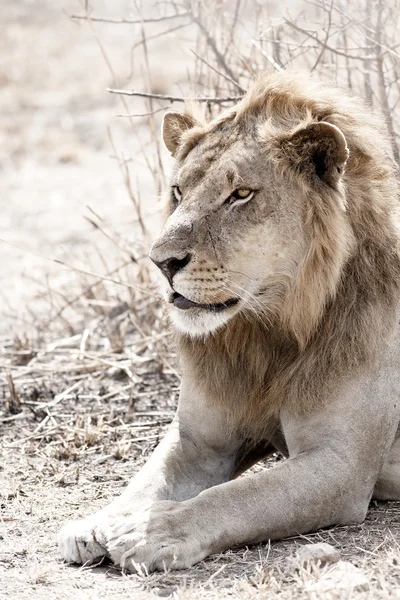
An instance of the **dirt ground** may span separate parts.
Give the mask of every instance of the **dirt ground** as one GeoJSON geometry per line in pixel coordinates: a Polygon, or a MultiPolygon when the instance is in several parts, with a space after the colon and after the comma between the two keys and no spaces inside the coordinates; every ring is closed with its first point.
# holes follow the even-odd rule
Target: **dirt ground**
{"type": "MultiPolygon", "coordinates": [[[[172,365],[175,359],[174,354],[166,350],[169,338],[165,336],[160,344],[147,344],[132,327],[126,334],[126,345],[131,351],[112,356],[104,353],[93,338],[90,350],[80,359],[81,345],[77,335],[50,345],[32,358],[9,349],[9,371],[13,376],[13,389],[1,377],[2,433],[0,480],[1,529],[0,562],[0,597],[9,598],[150,598],[154,597],[193,598],[288,598],[400,598],[400,554],[398,542],[400,530],[400,510],[397,503],[372,503],[365,524],[349,527],[338,527],[300,538],[235,550],[211,557],[188,571],[153,574],[149,576],[124,574],[109,564],[92,568],[64,565],[57,554],[56,536],[61,524],[69,519],[84,516],[105,504],[123,488],[128,477],[141,466],[159,441],[172,417],[177,399],[179,380],[172,365]],[[331,580],[329,567],[290,569],[290,558],[301,544],[325,541],[340,550],[343,561],[350,562],[364,578],[360,583],[354,577],[341,588],[331,580]]],[[[256,469],[270,468],[274,460],[258,465],[256,469]]],[[[160,321],[158,338],[166,325],[160,321]]]]}
{"type": "MultiPolygon", "coordinates": [[[[398,542],[400,530],[400,509],[397,503],[372,503],[365,524],[349,527],[338,527],[300,538],[235,550],[211,557],[188,571],[153,574],[149,576],[124,574],[111,565],[104,564],[93,568],[64,565],[57,554],[56,536],[61,524],[69,519],[84,516],[105,504],[124,487],[127,478],[142,465],[158,442],[171,418],[176,404],[179,381],[173,369],[160,360],[160,353],[151,349],[140,350],[141,341],[132,332],[128,337],[129,346],[137,348],[138,354],[121,353],[112,359],[93,348],[78,365],[79,343],[72,338],[25,365],[16,365],[16,356],[11,370],[15,387],[13,396],[2,380],[0,503],[2,514],[0,540],[0,597],[20,599],[28,598],[87,599],[172,597],[177,599],[194,598],[283,598],[369,598],[400,598],[400,554],[398,542]],[[353,574],[350,582],[342,582],[343,590],[331,579],[329,567],[310,567],[292,571],[289,559],[300,545],[324,540],[340,550],[342,559],[358,568],[357,576],[365,577],[360,584],[353,574]],[[134,373],[134,382],[126,375],[127,364],[134,373]]],[[[264,463],[256,469],[268,468],[272,464],[264,463]]]]}
{"type": "MultiPolygon", "coordinates": [[[[56,534],[66,520],[84,516],[105,504],[123,488],[128,477],[142,465],[165,431],[176,407],[179,379],[167,324],[148,274],[146,260],[141,267],[129,264],[109,277],[138,282],[148,291],[144,294],[69,270],[42,257],[56,259],[97,273],[110,274],[132,253],[145,255],[149,239],[139,237],[137,219],[107,133],[110,126],[116,149],[122,149],[132,164],[133,181],[140,177],[141,205],[151,232],[158,226],[157,189],[140,153],[151,137],[144,118],[135,120],[137,137],[116,114],[125,111],[104,88],[115,84],[115,76],[108,72],[95,36],[86,26],[71,21],[65,13],[80,12],[82,8],[75,0],[33,2],[4,0],[0,28],[0,237],[19,247],[1,243],[0,282],[0,598],[18,600],[28,598],[90,600],[166,597],[185,599],[361,599],[400,598],[400,505],[373,502],[364,525],[341,527],[277,543],[233,550],[210,558],[187,571],[130,576],[106,563],[93,568],[65,565],[57,554],[56,534]],[[324,540],[340,550],[342,560],[358,569],[349,580],[333,578],[334,567],[292,568],[289,559],[300,545],[324,540]],[[112,240],[83,218],[84,213],[104,225],[112,240]]],[[[117,74],[117,83],[144,86],[141,68],[131,78],[123,49],[131,42],[132,29],[99,29],[102,42],[117,74]]],[[[163,38],[157,42],[160,56],[169,49],[175,84],[185,75],[185,56],[178,43],[173,52],[163,38]]],[[[175,90],[166,75],[165,60],[153,65],[154,89],[171,92],[175,90]]],[[[98,14],[128,11],[128,1],[111,2],[96,2],[98,14]]],[[[276,458],[255,468],[270,468],[276,458]]]]}

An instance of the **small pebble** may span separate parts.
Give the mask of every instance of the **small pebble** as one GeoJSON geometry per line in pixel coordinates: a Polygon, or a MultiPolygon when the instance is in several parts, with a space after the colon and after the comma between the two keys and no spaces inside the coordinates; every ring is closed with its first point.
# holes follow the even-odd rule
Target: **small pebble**
{"type": "Polygon", "coordinates": [[[329,544],[325,543],[317,543],[315,544],[308,544],[300,546],[297,550],[295,555],[291,560],[292,564],[297,566],[297,568],[303,567],[308,563],[317,563],[321,566],[329,565],[338,562],[341,557],[340,551],[329,544]]]}

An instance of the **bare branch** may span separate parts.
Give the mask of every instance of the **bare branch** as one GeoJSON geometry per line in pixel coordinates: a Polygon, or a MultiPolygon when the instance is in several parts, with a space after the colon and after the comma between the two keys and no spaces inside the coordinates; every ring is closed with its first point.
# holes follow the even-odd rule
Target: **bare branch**
{"type": "Polygon", "coordinates": [[[397,145],[392,113],[388,97],[386,86],[384,70],[384,58],[381,52],[382,42],[381,44],[382,28],[382,12],[383,8],[382,4],[382,0],[379,0],[377,8],[376,38],[376,48],[377,56],[376,61],[377,67],[379,96],[382,110],[386,119],[388,129],[394,158],[398,165],[400,165],[400,153],[397,145]]]}
{"type": "Polygon", "coordinates": [[[136,290],[138,290],[145,294],[150,295],[149,291],[145,288],[140,286],[134,285],[124,281],[119,281],[115,279],[95,273],[85,269],[66,263],[65,262],[42,254],[32,249],[16,243],[0,238],[0,242],[4,243],[39,257],[43,259],[60,265],[72,271],[96,278],[99,280],[112,282],[112,283],[136,290]]]}
{"type": "MultiPolygon", "coordinates": [[[[77,302],[83,298],[100,284],[104,281],[102,276],[101,278],[79,291],[79,293],[70,299],[66,299],[66,303],[60,307],[56,314],[50,317],[50,319],[46,322],[46,326],[48,326],[59,319],[67,309],[77,302]]],[[[132,260],[128,260],[119,265],[105,274],[107,281],[109,277],[117,273],[128,266],[132,264],[132,260]]]]}
{"type": "Polygon", "coordinates": [[[317,67],[322,59],[325,52],[328,48],[327,49],[327,44],[331,33],[332,17],[333,4],[333,0],[331,0],[330,6],[328,11],[325,9],[328,14],[328,24],[326,30],[325,38],[323,42],[321,44],[321,50],[311,70],[312,71],[314,71],[317,67]]]}
{"type": "Polygon", "coordinates": [[[324,49],[332,52],[333,53],[346,58],[362,61],[369,60],[373,60],[377,59],[375,55],[369,56],[351,55],[341,51],[327,44],[323,41],[319,39],[316,33],[307,30],[284,18],[285,23],[294,29],[306,35],[313,40],[319,45],[324,47],[324,49]]]}
{"type": "MultiPolygon", "coordinates": [[[[365,61],[364,66],[364,91],[365,97],[368,103],[372,106],[373,100],[373,96],[371,82],[371,75],[370,71],[368,67],[369,65],[368,61],[365,61]]],[[[371,24],[371,0],[366,0],[366,21],[369,28],[371,24]]]]}
{"type": "Polygon", "coordinates": [[[167,107],[163,107],[149,112],[143,113],[123,114],[117,114],[114,116],[121,118],[134,118],[145,117],[150,116],[164,111],[168,108],[167,107]]]}
{"type": "Polygon", "coordinates": [[[111,93],[116,94],[131,96],[135,96],[139,97],[156,99],[164,101],[175,102],[184,102],[191,101],[200,102],[215,103],[219,104],[227,102],[237,102],[242,99],[244,94],[236,96],[216,97],[184,97],[167,95],[144,92],[140,92],[107,88],[107,91],[111,93]]]}
{"type": "Polygon", "coordinates": [[[215,56],[217,63],[221,67],[223,68],[226,73],[231,79],[235,81],[235,74],[226,62],[224,57],[218,48],[215,39],[213,38],[208,30],[198,17],[196,17],[192,12],[192,19],[197,25],[200,30],[206,38],[207,43],[213,52],[215,56]]]}
{"type": "Polygon", "coordinates": [[[207,66],[219,75],[231,83],[235,86],[244,94],[247,91],[235,80],[234,80],[230,77],[224,73],[218,70],[192,49],[191,48],[191,52],[201,61],[207,66]]]}
{"type": "Polygon", "coordinates": [[[282,71],[283,70],[282,66],[277,63],[272,56],[271,56],[264,51],[260,44],[259,44],[254,40],[251,41],[252,45],[261,53],[263,57],[267,59],[274,68],[274,69],[278,71],[282,71]]]}
{"type": "Polygon", "coordinates": [[[239,17],[239,13],[242,0],[236,0],[236,4],[234,14],[233,21],[231,25],[230,30],[229,38],[226,44],[225,50],[224,51],[224,57],[233,42],[235,31],[238,21],[239,17]]]}
{"type": "Polygon", "coordinates": [[[116,24],[137,24],[156,23],[174,19],[186,17],[191,16],[190,12],[186,11],[187,12],[177,13],[177,14],[160,17],[138,19],[134,19],[124,18],[114,19],[99,17],[94,17],[89,14],[79,15],[73,14],[68,16],[72,19],[79,20],[89,20],[94,22],[98,22],[116,24]]]}
{"type": "MultiPolygon", "coordinates": [[[[191,24],[189,20],[188,22],[180,24],[158,33],[150,36],[146,36],[146,43],[160,38],[175,32],[189,26],[191,24]]],[[[131,53],[133,53],[136,49],[144,44],[143,38],[131,46],[131,53]]]]}

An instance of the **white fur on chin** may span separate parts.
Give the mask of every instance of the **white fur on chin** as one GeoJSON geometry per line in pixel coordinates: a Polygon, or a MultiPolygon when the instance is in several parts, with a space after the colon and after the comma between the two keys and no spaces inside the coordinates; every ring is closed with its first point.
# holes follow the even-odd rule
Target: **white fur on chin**
{"type": "Polygon", "coordinates": [[[215,313],[206,311],[206,310],[200,312],[196,311],[194,315],[192,310],[183,310],[175,307],[171,307],[170,314],[171,321],[177,330],[190,336],[196,338],[205,336],[215,331],[225,325],[235,313],[234,311],[228,309],[222,312],[215,313]]]}

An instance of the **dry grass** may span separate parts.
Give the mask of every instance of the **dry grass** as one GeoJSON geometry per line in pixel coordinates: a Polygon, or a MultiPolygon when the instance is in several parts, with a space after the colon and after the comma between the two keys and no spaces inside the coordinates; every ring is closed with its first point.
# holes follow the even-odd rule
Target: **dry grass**
{"type": "MultiPolygon", "coordinates": [[[[293,540],[231,551],[213,557],[186,572],[161,573],[149,576],[125,575],[108,564],[91,569],[64,566],[58,559],[55,538],[61,522],[87,514],[106,503],[123,488],[130,473],[140,467],[155,447],[172,417],[176,404],[179,381],[172,367],[174,361],[157,307],[146,302],[137,316],[144,328],[151,314],[154,336],[144,344],[145,339],[132,327],[125,332],[125,350],[117,354],[100,347],[107,342],[106,329],[92,330],[89,350],[82,347],[82,335],[51,343],[30,359],[10,349],[7,356],[8,370],[1,375],[1,396],[6,399],[0,419],[2,435],[0,481],[2,513],[1,533],[0,572],[10,596],[23,599],[33,594],[38,598],[102,597],[113,598],[149,598],[162,595],[177,598],[288,598],[396,598],[400,579],[400,553],[397,539],[400,531],[400,513],[397,503],[372,505],[365,525],[337,528],[293,540]],[[369,580],[366,589],[347,589],[334,592],[318,591],[318,585],[326,581],[327,569],[310,568],[292,572],[288,560],[299,543],[326,540],[341,550],[343,559],[360,568],[369,580]],[[165,334],[155,334],[158,326],[165,334]]],[[[256,468],[268,468],[267,463],[256,468]]]]}
{"type": "MultiPolygon", "coordinates": [[[[86,107],[83,119],[94,121],[93,106],[101,102],[105,103],[97,117],[103,124],[105,111],[125,115],[108,132],[97,133],[118,170],[127,203],[115,216],[105,193],[101,211],[95,202],[84,202],[87,228],[79,232],[77,248],[51,223],[26,239],[19,231],[19,222],[3,233],[26,257],[24,247],[33,248],[38,256],[31,258],[22,283],[25,308],[21,307],[7,278],[1,292],[6,322],[0,342],[0,504],[0,598],[146,598],[171,596],[177,600],[204,598],[359,599],[400,598],[400,512],[396,503],[373,505],[363,526],[336,528],[302,538],[231,551],[212,557],[186,572],[126,576],[108,564],[92,569],[64,566],[58,558],[54,539],[62,521],[88,514],[120,492],[131,472],[140,468],[164,432],[176,407],[179,379],[171,338],[146,256],[157,218],[156,202],[148,203],[148,197],[156,198],[167,181],[168,162],[157,134],[162,113],[189,95],[200,97],[211,115],[243,92],[259,69],[310,68],[351,87],[386,115],[394,156],[398,159],[399,103],[399,51],[395,28],[399,18],[396,1],[291,2],[287,11],[275,3],[190,1],[137,4],[107,4],[82,2],[73,25],[95,41],[87,57],[72,49],[73,60],[79,67],[79,90],[87,86],[77,105],[86,107]],[[290,570],[288,559],[304,541],[327,541],[342,551],[342,558],[362,570],[369,583],[361,588],[324,589],[330,569],[313,567],[290,570]],[[104,64],[103,87],[126,90],[127,94],[109,94],[88,84],[93,81],[93,52],[95,45],[104,64]],[[66,252],[52,252],[59,240],[66,244],[66,252]],[[51,229],[53,246],[44,242],[51,229]],[[121,47],[122,58],[116,59],[116,47],[121,47]],[[164,57],[170,57],[170,74],[164,57]],[[119,104],[111,108],[111,98],[119,104]]],[[[82,149],[70,133],[65,148],[52,128],[51,101],[42,109],[36,130],[30,130],[31,112],[24,114],[26,99],[9,64],[5,84],[19,110],[18,118],[0,120],[10,153],[3,163],[11,199],[21,166],[31,159],[33,141],[39,140],[37,163],[57,153],[57,160],[49,163],[53,181],[58,175],[63,187],[75,172],[88,186],[93,186],[106,162],[93,150],[93,162],[84,162],[91,142],[82,149]]],[[[15,52],[15,63],[30,59],[25,48],[29,39],[29,5],[21,17],[23,59],[15,52]]],[[[60,87],[65,52],[60,44],[53,76],[55,89],[60,87]]],[[[76,109],[73,90],[65,90],[69,110],[76,109]]],[[[39,99],[39,80],[24,82],[39,99]]],[[[54,181],[48,184],[47,194],[55,187],[54,181]]],[[[20,9],[10,2],[11,13],[20,9]]],[[[75,6],[68,0],[69,13],[75,6]]]]}

